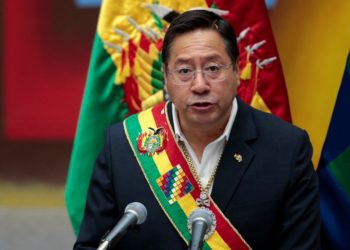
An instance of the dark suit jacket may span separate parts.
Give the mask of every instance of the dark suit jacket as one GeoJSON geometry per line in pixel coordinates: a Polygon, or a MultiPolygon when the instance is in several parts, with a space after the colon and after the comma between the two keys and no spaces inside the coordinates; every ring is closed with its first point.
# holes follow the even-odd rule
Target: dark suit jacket
{"type": "MultiPolygon", "coordinates": [[[[253,249],[318,249],[320,223],[319,212],[318,181],[311,162],[312,148],[306,132],[278,119],[272,115],[258,111],[245,104],[238,98],[238,112],[216,176],[212,193],[212,197],[223,212],[253,249]],[[236,153],[242,154],[243,161],[239,163],[232,156],[236,153]]],[[[153,195],[131,150],[124,133],[122,124],[116,124],[107,130],[104,149],[97,159],[88,194],[87,204],[84,219],[74,249],[96,249],[103,235],[115,225],[122,215],[127,204],[131,202],[138,201],[145,205],[148,211],[147,221],[137,229],[129,232],[118,242],[115,249],[175,249],[187,249],[186,245],[166,217],[153,195]]]]}

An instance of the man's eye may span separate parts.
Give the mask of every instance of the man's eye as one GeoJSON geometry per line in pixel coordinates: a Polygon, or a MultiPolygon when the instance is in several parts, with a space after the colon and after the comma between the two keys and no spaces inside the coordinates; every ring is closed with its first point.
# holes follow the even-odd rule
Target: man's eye
{"type": "Polygon", "coordinates": [[[180,74],[190,74],[193,70],[189,68],[180,68],[182,69],[178,69],[177,72],[180,74]]]}
{"type": "Polygon", "coordinates": [[[219,66],[215,65],[212,65],[207,67],[206,66],[205,71],[212,72],[218,72],[220,70],[219,66]]]}

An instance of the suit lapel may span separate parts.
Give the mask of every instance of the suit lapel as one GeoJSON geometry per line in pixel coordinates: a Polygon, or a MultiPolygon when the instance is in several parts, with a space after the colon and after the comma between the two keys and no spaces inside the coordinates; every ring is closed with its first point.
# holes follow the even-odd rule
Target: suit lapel
{"type": "Polygon", "coordinates": [[[256,138],[256,129],[250,112],[250,107],[242,102],[239,98],[237,98],[238,104],[238,110],[230,135],[230,137],[224,150],[222,158],[217,171],[211,196],[222,211],[225,211],[230,201],[234,195],[245,173],[249,167],[255,153],[248,143],[250,141],[256,138]]]}

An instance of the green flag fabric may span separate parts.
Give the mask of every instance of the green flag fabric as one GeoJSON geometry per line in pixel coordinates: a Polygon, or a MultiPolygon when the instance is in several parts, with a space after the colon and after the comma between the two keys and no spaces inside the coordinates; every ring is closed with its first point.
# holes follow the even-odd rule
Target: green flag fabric
{"type": "Polygon", "coordinates": [[[128,111],[125,103],[122,102],[124,94],[123,90],[120,85],[113,84],[116,72],[116,68],[109,55],[105,50],[103,43],[98,34],[96,34],[92,51],[90,66],[84,95],[76,134],[70,163],[65,194],[66,205],[72,222],[75,233],[77,234],[82,219],[86,201],[86,196],[90,178],[92,172],[94,161],[102,145],[104,131],[107,126],[115,122],[123,119],[128,111]]]}

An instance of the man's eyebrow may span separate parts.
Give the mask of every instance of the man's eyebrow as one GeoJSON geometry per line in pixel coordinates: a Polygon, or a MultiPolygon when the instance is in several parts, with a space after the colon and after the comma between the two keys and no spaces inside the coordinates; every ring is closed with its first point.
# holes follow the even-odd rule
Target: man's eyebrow
{"type": "MultiPolygon", "coordinates": [[[[223,59],[220,55],[216,54],[211,54],[213,55],[203,56],[202,60],[203,59],[207,61],[214,60],[223,60],[223,59]]],[[[194,59],[190,58],[186,58],[184,57],[182,58],[177,58],[175,62],[175,64],[188,63],[192,61],[194,59]]]]}
{"type": "Polygon", "coordinates": [[[175,62],[175,64],[188,63],[191,61],[191,58],[177,58],[175,62]]]}
{"type": "Polygon", "coordinates": [[[209,60],[223,60],[223,59],[220,55],[214,54],[215,55],[211,55],[207,57],[204,57],[204,59],[209,60]]]}

